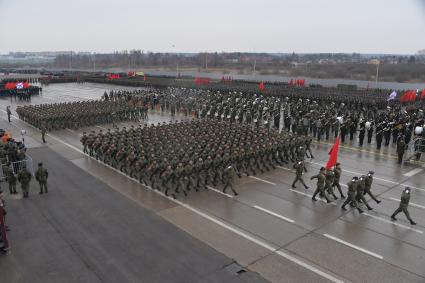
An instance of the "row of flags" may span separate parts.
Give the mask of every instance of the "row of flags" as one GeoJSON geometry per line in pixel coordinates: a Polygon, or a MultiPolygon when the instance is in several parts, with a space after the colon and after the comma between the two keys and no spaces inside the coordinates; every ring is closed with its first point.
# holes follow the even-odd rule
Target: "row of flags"
{"type": "Polygon", "coordinates": [[[9,90],[16,89],[25,89],[29,88],[30,85],[29,84],[26,80],[25,82],[9,82],[5,84],[5,89],[9,90]]]}
{"type": "Polygon", "coordinates": [[[289,86],[299,86],[304,87],[305,85],[305,79],[292,79],[288,82],[289,86]]]}
{"type": "Polygon", "coordinates": [[[109,80],[113,80],[118,79],[120,78],[120,74],[118,74],[110,73],[110,75],[109,73],[107,77],[108,79],[109,80]]]}
{"type": "Polygon", "coordinates": [[[196,85],[206,85],[210,84],[210,78],[195,77],[194,81],[196,85]]]}
{"type": "MultiPolygon", "coordinates": [[[[417,90],[418,91],[413,90],[409,90],[404,92],[402,96],[400,98],[400,102],[404,103],[407,102],[413,102],[417,100],[418,99],[425,99],[425,89],[421,91],[417,90]]],[[[398,93],[394,90],[389,96],[387,100],[387,101],[394,100],[397,98],[398,93]]]]}
{"type": "Polygon", "coordinates": [[[233,77],[231,76],[222,76],[221,81],[222,82],[232,82],[233,81],[233,77]]]}

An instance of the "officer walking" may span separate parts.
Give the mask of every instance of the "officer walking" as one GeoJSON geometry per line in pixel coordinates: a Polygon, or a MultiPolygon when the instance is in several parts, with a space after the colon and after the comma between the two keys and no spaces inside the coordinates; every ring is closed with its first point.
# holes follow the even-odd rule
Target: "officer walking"
{"type": "Polygon", "coordinates": [[[416,223],[412,220],[408,211],[408,207],[410,199],[410,191],[411,191],[410,187],[406,187],[403,191],[401,195],[401,200],[399,206],[396,210],[391,216],[391,220],[396,221],[396,215],[401,212],[403,212],[406,216],[406,217],[409,221],[411,225],[416,225],[416,223]]]}
{"type": "Polygon", "coordinates": [[[40,190],[39,194],[48,193],[47,182],[48,177],[48,173],[47,169],[43,168],[43,164],[39,162],[37,171],[35,177],[38,182],[40,186],[40,190]]]}
{"type": "Polygon", "coordinates": [[[405,141],[403,140],[405,139],[400,139],[398,143],[397,144],[398,163],[398,164],[402,164],[403,156],[407,146],[406,145],[405,141]]]}
{"type": "Polygon", "coordinates": [[[234,189],[232,184],[236,173],[235,170],[232,165],[230,165],[224,169],[224,173],[223,178],[225,184],[223,188],[223,193],[226,193],[226,190],[229,186],[235,196],[239,195],[238,194],[234,189]]]}
{"type": "Polygon", "coordinates": [[[6,110],[7,112],[8,122],[11,123],[11,113],[10,106],[7,106],[6,110]]]}
{"type": "Polygon", "coordinates": [[[46,143],[45,137],[47,130],[45,126],[42,126],[41,130],[42,140],[43,143],[46,143]]]}

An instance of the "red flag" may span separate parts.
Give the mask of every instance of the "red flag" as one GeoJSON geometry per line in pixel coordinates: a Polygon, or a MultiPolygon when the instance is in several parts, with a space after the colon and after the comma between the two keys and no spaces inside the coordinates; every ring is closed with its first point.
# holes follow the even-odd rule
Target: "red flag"
{"type": "Polygon", "coordinates": [[[410,90],[406,91],[400,99],[401,102],[412,102],[416,100],[416,91],[414,90],[410,90]]]}
{"type": "Polygon", "coordinates": [[[29,84],[26,80],[23,85],[23,87],[24,89],[29,88],[29,84]]]}
{"type": "Polygon", "coordinates": [[[335,144],[332,147],[329,153],[330,156],[328,161],[325,167],[327,169],[331,169],[337,162],[339,146],[340,141],[340,137],[338,135],[336,142],[335,140],[335,144]]]}
{"type": "Polygon", "coordinates": [[[145,74],[144,76],[144,80],[145,82],[147,78],[145,74]]]}
{"type": "Polygon", "coordinates": [[[10,82],[5,84],[5,89],[12,90],[10,89],[15,89],[16,87],[16,83],[14,82],[10,82]]]}
{"type": "Polygon", "coordinates": [[[425,99],[425,88],[422,92],[421,96],[420,97],[421,99],[425,99]]]}
{"type": "Polygon", "coordinates": [[[260,82],[258,86],[261,91],[263,91],[265,88],[264,82],[260,82]]]}

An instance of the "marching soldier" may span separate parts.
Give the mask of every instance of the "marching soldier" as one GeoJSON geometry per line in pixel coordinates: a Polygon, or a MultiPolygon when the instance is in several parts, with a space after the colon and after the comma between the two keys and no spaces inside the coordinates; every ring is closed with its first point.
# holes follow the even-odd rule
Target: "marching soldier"
{"type": "Polygon", "coordinates": [[[325,186],[324,191],[333,196],[336,201],[338,198],[335,194],[333,190],[333,186],[335,178],[334,171],[330,169],[327,169],[325,173],[326,180],[325,181],[325,186]]]}
{"type": "Polygon", "coordinates": [[[327,199],[326,200],[328,204],[329,203],[331,202],[326,195],[325,190],[325,181],[326,183],[325,168],[323,167],[321,167],[319,172],[318,174],[311,177],[310,180],[317,179],[317,186],[312,198],[313,201],[317,201],[316,196],[316,195],[320,193],[319,197],[327,199]]]}
{"type": "Polygon", "coordinates": [[[363,211],[358,205],[356,199],[357,186],[358,178],[359,177],[355,176],[347,183],[348,189],[347,199],[345,201],[341,207],[344,211],[348,210],[344,207],[348,204],[349,204],[356,208],[360,214],[364,212],[363,211]]]}
{"type": "Polygon", "coordinates": [[[368,193],[367,194],[378,204],[382,201],[379,200],[373,195],[371,191],[371,187],[373,182],[373,176],[374,172],[373,171],[369,171],[365,178],[365,189],[364,194],[368,193]]]}
{"type": "Polygon", "coordinates": [[[292,188],[296,188],[295,184],[299,181],[302,183],[306,190],[307,189],[309,188],[305,183],[302,177],[303,173],[306,172],[307,172],[307,168],[305,166],[304,160],[303,162],[302,160],[294,164],[293,168],[296,170],[296,175],[295,179],[292,184],[292,188]]]}
{"type": "Polygon", "coordinates": [[[403,191],[401,196],[401,200],[399,206],[391,216],[391,220],[396,221],[396,215],[401,212],[403,212],[406,216],[406,217],[409,221],[411,225],[416,225],[416,223],[412,220],[408,211],[408,207],[410,200],[410,187],[406,187],[403,191]]]}
{"type": "Polygon", "coordinates": [[[364,196],[365,192],[365,177],[363,174],[356,183],[357,183],[357,189],[356,200],[358,203],[362,203],[366,206],[368,210],[372,210],[373,208],[369,206],[364,196]]]}
{"type": "Polygon", "coordinates": [[[238,194],[234,189],[233,186],[233,182],[236,172],[235,174],[235,170],[231,164],[224,169],[224,173],[223,177],[225,182],[224,182],[225,184],[223,188],[223,193],[226,193],[226,190],[229,186],[235,196],[239,195],[238,194]]]}
{"type": "Polygon", "coordinates": [[[339,162],[337,162],[333,171],[334,171],[334,181],[332,186],[337,188],[340,194],[341,198],[343,198],[344,200],[345,197],[342,191],[340,183],[340,179],[342,172],[342,170],[339,162]]]}

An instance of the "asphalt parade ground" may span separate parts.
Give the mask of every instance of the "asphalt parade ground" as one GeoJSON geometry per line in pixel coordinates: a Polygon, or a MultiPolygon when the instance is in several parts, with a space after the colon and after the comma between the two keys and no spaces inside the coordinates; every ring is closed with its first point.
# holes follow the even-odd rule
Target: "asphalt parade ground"
{"type": "MultiPolygon", "coordinates": [[[[80,138],[83,131],[106,129],[112,125],[103,125],[75,130],[68,129],[47,133],[47,144],[42,144],[40,132],[17,118],[14,110],[11,124],[7,123],[6,106],[12,105],[13,110],[19,102],[3,99],[0,103],[0,127],[10,131],[15,139],[19,139],[21,128],[26,130],[25,142],[35,165],[41,160],[49,171],[49,195],[39,196],[37,184],[32,182],[29,200],[6,194],[12,251],[10,256],[0,258],[0,282],[268,282],[425,282],[425,169],[421,163],[398,165],[394,157],[395,149],[393,145],[376,153],[373,144],[358,148],[355,140],[341,146],[338,160],[342,166],[341,184],[345,193],[348,180],[371,170],[375,171],[372,191],[382,203],[368,202],[374,209],[361,215],[353,208],[345,212],[341,209],[342,199],[329,203],[310,200],[316,184],[309,179],[326,163],[332,141],[313,143],[312,150],[315,158],[309,161],[304,179],[311,189],[306,190],[299,185],[295,190],[290,187],[295,175],[290,164],[262,174],[236,179],[237,196],[221,193],[221,187],[214,187],[174,199],[165,197],[161,192],[151,190],[119,172],[83,154],[80,138]],[[397,223],[390,221],[390,215],[398,206],[402,189],[407,186],[413,187],[409,209],[411,216],[419,225],[411,226],[403,214],[399,214],[397,223]]],[[[50,103],[100,98],[105,90],[122,88],[95,84],[58,84],[44,87],[42,96],[34,97],[31,104],[50,103]]],[[[167,114],[150,111],[148,124],[171,120],[167,114]]],[[[136,123],[118,123],[120,127],[136,123]]],[[[179,120],[191,117],[177,116],[179,120]]],[[[3,191],[7,191],[7,186],[2,184],[3,191]]]]}

